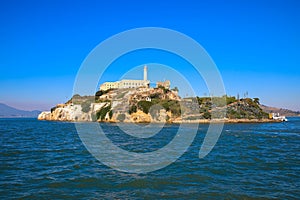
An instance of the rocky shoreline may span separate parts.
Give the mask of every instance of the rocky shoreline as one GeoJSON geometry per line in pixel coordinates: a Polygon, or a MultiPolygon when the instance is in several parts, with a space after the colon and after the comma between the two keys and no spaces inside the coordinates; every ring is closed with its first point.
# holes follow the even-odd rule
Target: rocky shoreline
{"type": "MultiPolygon", "coordinates": [[[[282,121],[283,120],[265,119],[211,119],[213,120],[206,119],[203,119],[199,120],[179,120],[163,122],[157,121],[137,121],[139,122],[133,121],[124,121],[121,123],[129,123],[127,124],[134,123],[146,124],[150,123],[163,124],[161,123],[174,124],[205,124],[216,123],[214,124],[222,123],[226,124],[245,123],[281,123],[282,121]]],[[[47,114],[51,112],[43,112],[38,116],[38,120],[50,121],[54,121],[77,122],[82,122],[80,123],[88,122],[92,122],[90,121],[83,120],[81,121],[77,120],[63,119],[64,120],[58,119],[48,119],[44,117],[45,113],[47,114]]],[[[105,121],[97,120],[98,123],[118,123],[121,121],[113,120],[105,121]]]]}

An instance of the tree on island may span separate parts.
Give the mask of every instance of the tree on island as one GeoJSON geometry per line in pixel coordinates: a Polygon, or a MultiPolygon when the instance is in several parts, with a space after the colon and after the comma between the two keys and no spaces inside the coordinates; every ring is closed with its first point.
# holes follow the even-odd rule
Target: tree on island
{"type": "Polygon", "coordinates": [[[179,90],[177,86],[175,86],[172,90],[176,92],[179,92],[179,90]]]}
{"type": "Polygon", "coordinates": [[[254,103],[259,104],[261,104],[259,102],[259,98],[253,98],[254,103]]]}

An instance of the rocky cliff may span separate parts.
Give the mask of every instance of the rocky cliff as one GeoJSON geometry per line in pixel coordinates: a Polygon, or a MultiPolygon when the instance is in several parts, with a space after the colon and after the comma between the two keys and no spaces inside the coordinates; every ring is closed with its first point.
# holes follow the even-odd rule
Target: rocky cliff
{"type": "Polygon", "coordinates": [[[87,113],[83,111],[83,107],[84,106],[71,103],[67,103],[65,104],[59,104],[55,107],[50,110],[52,111],[45,111],[39,114],[38,117],[39,120],[44,120],[65,121],[95,121],[95,118],[93,118],[98,110],[99,110],[103,107],[109,104],[110,103],[91,103],[90,105],[90,109],[87,113]]]}
{"type": "Polygon", "coordinates": [[[136,88],[134,89],[124,89],[104,91],[97,92],[95,96],[84,96],[74,95],[71,100],[70,100],[64,104],[59,104],[57,105],[49,111],[42,112],[38,117],[39,120],[71,121],[95,121],[118,122],[165,122],[173,118],[176,118],[178,113],[174,114],[170,111],[166,111],[163,106],[153,106],[160,102],[168,102],[179,103],[180,98],[175,91],[169,90],[162,88],[136,88]]]}

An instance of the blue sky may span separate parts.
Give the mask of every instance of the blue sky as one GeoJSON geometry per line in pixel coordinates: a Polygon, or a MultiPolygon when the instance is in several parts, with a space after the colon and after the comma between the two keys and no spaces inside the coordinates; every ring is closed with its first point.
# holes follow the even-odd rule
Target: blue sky
{"type": "MultiPolygon", "coordinates": [[[[75,76],[81,64],[90,51],[102,41],[115,34],[129,29],[141,27],[162,27],[176,30],[190,36],[202,45],[213,59],[220,71],[228,94],[233,95],[248,93],[250,97],[259,97],[262,103],[267,105],[300,110],[300,12],[300,1],[154,1],[60,1],[56,0],[48,1],[12,1],[1,1],[0,6],[0,92],[0,102],[19,108],[29,110],[35,109],[48,110],[56,104],[64,102],[71,97],[75,76]]],[[[135,63],[127,63],[125,72],[132,67],[136,67],[135,63]]],[[[120,77],[124,74],[114,70],[111,75],[120,77]]],[[[201,90],[198,95],[204,95],[201,90]]]]}

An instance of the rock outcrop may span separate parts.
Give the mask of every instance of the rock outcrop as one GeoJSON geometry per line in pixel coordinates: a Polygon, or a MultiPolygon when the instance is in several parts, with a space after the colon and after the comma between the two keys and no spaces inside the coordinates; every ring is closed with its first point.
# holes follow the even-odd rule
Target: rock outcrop
{"type": "Polygon", "coordinates": [[[39,113],[38,119],[41,120],[63,121],[96,121],[92,118],[94,117],[96,112],[108,103],[92,103],[90,106],[90,111],[86,112],[82,112],[82,106],[80,105],[74,105],[73,103],[69,103],[67,104],[60,104],[53,108],[51,112],[49,111],[45,111],[40,114],[39,113]]]}
{"type": "Polygon", "coordinates": [[[125,89],[113,90],[101,93],[101,96],[84,96],[74,95],[74,97],[66,103],[57,105],[49,111],[45,111],[38,115],[38,119],[41,120],[66,121],[95,121],[118,122],[136,122],[138,123],[143,122],[166,122],[166,119],[171,117],[172,113],[167,111],[161,106],[157,109],[153,111],[152,106],[158,102],[158,99],[168,101],[177,101],[181,99],[177,94],[177,92],[160,88],[136,88],[132,89],[125,89]],[[145,112],[145,109],[150,110],[152,113],[145,112]],[[133,111],[130,111],[133,107],[137,108],[133,111]],[[156,100],[155,103],[151,102],[152,100],[156,100]],[[139,102],[145,103],[140,105],[139,102]]]}

